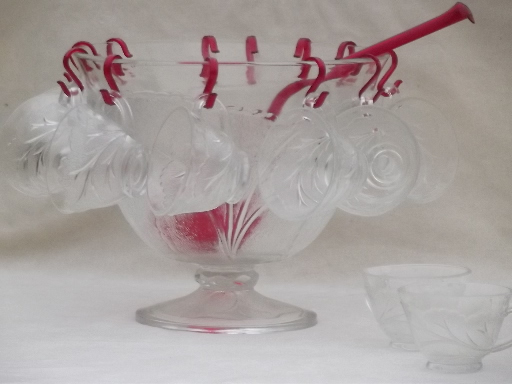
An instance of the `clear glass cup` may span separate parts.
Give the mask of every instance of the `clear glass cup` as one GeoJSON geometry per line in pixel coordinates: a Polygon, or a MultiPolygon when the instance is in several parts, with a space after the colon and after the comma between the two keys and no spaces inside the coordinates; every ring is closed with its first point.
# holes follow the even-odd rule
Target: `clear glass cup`
{"type": "Polygon", "coordinates": [[[73,95],[68,97],[62,93],[61,89],[55,88],[27,100],[14,111],[4,124],[0,133],[0,160],[2,164],[1,170],[6,181],[15,189],[29,196],[38,197],[44,197],[49,195],[46,177],[48,166],[48,152],[57,127],[64,116],[74,107],[83,103],[83,99],[78,89],[72,89],[73,95]]]}
{"type": "Polygon", "coordinates": [[[477,371],[482,368],[482,358],[490,353],[500,351],[512,347],[512,340],[496,344],[504,318],[511,313],[510,300],[512,293],[512,289],[492,284],[462,283],[451,282],[440,284],[413,284],[405,286],[399,289],[399,294],[415,340],[422,354],[426,356],[428,360],[427,367],[432,370],[445,373],[468,373],[477,371]]]}
{"type": "Polygon", "coordinates": [[[128,196],[140,194],[145,187],[147,170],[147,159],[142,147],[127,132],[133,132],[132,126],[130,106],[120,98],[116,98],[114,106],[107,106],[98,91],[99,87],[95,77],[85,82],[86,88],[82,91],[76,86],[71,87],[69,97],[64,94],[61,89],[55,88],[30,99],[17,108],[4,125],[0,134],[0,153],[1,169],[4,177],[13,188],[27,195],[37,197],[50,197],[56,208],[63,213],[73,213],[115,204],[119,200],[128,196]]]}
{"type": "Polygon", "coordinates": [[[224,106],[217,99],[212,109],[203,108],[204,98],[188,99],[177,96],[170,96],[168,102],[175,107],[170,113],[158,134],[151,152],[147,190],[150,203],[154,213],[159,216],[211,210],[226,202],[237,203],[244,194],[249,176],[249,162],[246,153],[239,150],[229,135],[230,129],[228,114],[224,106]]]}
{"type": "Polygon", "coordinates": [[[70,213],[113,205],[124,198],[135,196],[145,193],[147,170],[147,156],[142,146],[126,133],[125,128],[130,126],[130,115],[129,106],[120,99],[116,99],[116,106],[111,106],[108,114],[103,111],[105,104],[100,108],[95,108],[85,103],[73,108],[61,119],[50,143],[46,157],[46,183],[52,202],[61,212],[70,213]]]}
{"type": "Polygon", "coordinates": [[[269,208],[280,217],[290,220],[300,220],[323,211],[335,208],[339,200],[351,195],[351,191],[357,188],[362,181],[357,178],[364,173],[366,166],[350,142],[337,134],[327,122],[322,118],[321,111],[306,106],[300,109],[289,111],[279,118],[267,135],[260,154],[259,165],[259,185],[262,196],[269,208]]]}
{"type": "Polygon", "coordinates": [[[400,264],[371,267],[364,270],[364,281],[368,298],[367,302],[381,328],[391,340],[391,346],[397,348],[408,350],[417,350],[408,322],[401,304],[398,289],[409,284],[421,282],[461,282],[466,280],[471,273],[470,269],[460,266],[436,264],[400,264]]]}

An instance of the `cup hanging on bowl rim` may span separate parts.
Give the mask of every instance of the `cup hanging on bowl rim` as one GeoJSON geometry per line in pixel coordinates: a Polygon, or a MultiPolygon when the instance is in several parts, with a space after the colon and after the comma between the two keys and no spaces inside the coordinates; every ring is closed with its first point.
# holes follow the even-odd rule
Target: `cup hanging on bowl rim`
{"type": "MultiPolygon", "coordinates": [[[[414,186],[418,176],[420,161],[417,142],[406,123],[392,112],[383,108],[373,105],[373,99],[364,99],[364,93],[379,77],[381,70],[381,65],[378,59],[371,55],[367,55],[375,61],[376,69],[375,74],[360,91],[361,105],[348,109],[335,116],[336,129],[338,134],[350,140],[366,159],[368,169],[367,176],[358,192],[347,198],[339,199],[338,208],[350,213],[363,216],[374,216],[383,214],[392,210],[405,200],[414,186]]],[[[393,65],[381,81],[386,79],[393,69],[393,65]]]]}
{"type": "Polygon", "coordinates": [[[383,101],[382,106],[394,113],[406,123],[417,141],[420,154],[420,163],[419,174],[416,182],[409,194],[408,199],[416,203],[425,203],[430,202],[440,197],[454,178],[458,161],[458,151],[457,140],[453,128],[448,120],[437,107],[425,100],[413,97],[401,97],[399,90],[402,81],[398,80],[386,86],[387,81],[398,65],[398,58],[395,52],[391,50],[391,67],[383,78],[379,81],[377,94],[373,99],[374,104],[379,98],[383,101]]]}
{"type": "Polygon", "coordinates": [[[148,199],[151,209],[156,216],[171,215],[193,212],[209,211],[224,203],[236,204],[243,197],[248,186],[249,174],[249,162],[247,154],[238,148],[229,135],[230,128],[228,115],[226,109],[213,92],[218,72],[218,61],[212,57],[206,57],[202,73],[207,77],[205,89],[201,95],[194,99],[178,95],[170,96],[169,101],[173,107],[158,133],[151,150],[147,186],[148,199]]]}
{"type": "MultiPolygon", "coordinates": [[[[358,90],[368,82],[364,79],[371,74],[371,66],[375,64],[371,60],[365,64],[361,63],[357,64],[350,64],[351,70],[344,75],[334,81],[329,82],[331,95],[323,108],[327,118],[331,118],[353,107],[359,106],[361,102],[358,90]],[[367,70],[363,71],[366,66],[367,70]]],[[[357,46],[355,42],[351,41],[343,41],[338,47],[334,60],[347,60],[345,56],[355,54],[357,46]]],[[[379,58],[383,61],[386,61],[386,56],[379,58]]]]}
{"type": "Polygon", "coordinates": [[[82,83],[72,71],[69,62],[73,62],[73,56],[78,53],[87,54],[82,45],[77,43],[63,56],[64,74],[67,84],[63,81],[58,81],[60,88],[51,89],[22,103],[9,117],[5,123],[1,133],[2,161],[6,180],[13,188],[27,195],[35,197],[43,197],[48,196],[48,189],[46,179],[48,149],[61,119],[68,113],[70,109],[85,102],[82,83]]]}
{"type": "MultiPolygon", "coordinates": [[[[326,120],[322,117],[320,108],[329,93],[324,91],[316,97],[315,93],[324,80],[326,71],[325,63],[320,58],[310,57],[301,60],[315,62],[318,67],[318,75],[306,94],[302,108],[292,110],[282,113],[268,132],[259,155],[258,168],[260,193],[269,209],[279,217],[288,220],[302,220],[314,214],[335,208],[337,199],[349,191],[358,168],[357,153],[351,145],[336,134],[326,120]]],[[[278,116],[274,115],[271,120],[278,116]]]]}
{"type": "MultiPolygon", "coordinates": [[[[114,90],[100,90],[106,105],[101,108],[94,108],[87,104],[81,104],[70,110],[60,122],[52,140],[48,154],[47,179],[48,191],[55,206],[61,211],[67,213],[83,211],[94,208],[98,208],[114,204],[124,197],[138,196],[144,192],[147,173],[147,157],[142,145],[134,140],[127,132],[134,132],[132,115],[129,104],[122,98],[116,85],[114,90]],[[114,112],[107,110],[114,108],[114,112]]],[[[108,55],[104,63],[104,71],[106,75],[111,72],[116,59],[121,58],[116,55],[108,55]]]]}

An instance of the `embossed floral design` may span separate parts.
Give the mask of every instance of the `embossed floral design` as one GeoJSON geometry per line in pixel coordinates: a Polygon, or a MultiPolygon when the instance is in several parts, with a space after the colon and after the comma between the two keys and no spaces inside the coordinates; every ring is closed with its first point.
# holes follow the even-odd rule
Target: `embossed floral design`
{"type": "Polygon", "coordinates": [[[61,209],[70,209],[76,211],[104,206],[114,203],[126,196],[135,196],[140,194],[145,183],[147,162],[143,148],[124,132],[121,126],[110,120],[86,106],[79,106],[74,109],[63,119],[53,140],[49,154],[49,159],[52,164],[48,180],[51,192],[63,194],[61,209]]]}
{"type": "Polygon", "coordinates": [[[18,165],[20,174],[24,174],[28,172],[28,177],[30,180],[31,190],[26,192],[31,194],[35,192],[46,193],[47,189],[46,178],[47,154],[52,138],[58,126],[58,121],[54,121],[46,118],[40,123],[35,123],[31,124],[28,134],[28,138],[24,140],[20,149],[22,154],[14,160],[18,165]]]}
{"type": "Polygon", "coordinates": [[[450,362],[454,364],[458,364],[469,359],[478,359],[490,352],[496,340],[501,324],[501,314],[504,310],[502,303],[498,301],[480,299],[457,301],[448,297],[437,299],[437,306],[429,302],[427,298],[418,299],[414,302],[408,301],[404,302],[415,338],[422,351],[433,359],[442,358],[444,362],[450,362]]]}

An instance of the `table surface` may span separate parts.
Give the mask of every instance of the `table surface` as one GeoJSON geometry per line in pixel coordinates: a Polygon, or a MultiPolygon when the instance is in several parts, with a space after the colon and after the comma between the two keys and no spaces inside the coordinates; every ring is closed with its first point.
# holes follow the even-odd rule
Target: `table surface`
{"type": "Polygon", "coordinates": [[[139,324],[134,319],[134,311],[138,308],[187,293],[193,285],[176,282],[125,279],[84,273],[59,274],[48,272],[43,273],[14,268],[0,272],[1,314],[0,383],[296,383],[510,383],[512,376],[512,350],[489,355],[484,360],[484,367],[480,372],[463,375],[446,375],[426,370],[424,357],[417,352],[408,352],[390,348],[386,337],[382,334],[365,303],[365,294],[353,281],[329,287],[322,285],[276,285],[259,287],[261,293],[316,311],[319,320],[316,326],[303,330],[257,335],[216,335],[164,330],[139,324]]]}

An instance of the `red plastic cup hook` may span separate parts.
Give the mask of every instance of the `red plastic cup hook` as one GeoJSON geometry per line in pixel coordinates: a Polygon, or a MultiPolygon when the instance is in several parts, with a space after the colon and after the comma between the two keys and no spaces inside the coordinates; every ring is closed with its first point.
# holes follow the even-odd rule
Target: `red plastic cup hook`
{"type": "MultiPolygon", "coordinates": [[[[99,56],[99,55],[96,49],[92,43],[85,41],[79,41],[72,46],[72,48],[80,47],[81,48],[88,48],[94,56],[99,56]]],[[[93,69],[87,62],[87,60],[83,60],[83,63],[85,70],[89,72],[93,70],[93,69]]],[[[96,62],[94,63],[97,69],[99,69],[102,67],[97,63],[96,62]]]]}
{"type": "MultiPolygon", "coordinates": [[[[300,38],[297,43],[295,50],[294,57],[300,58],[304,61],[307,61],[304,59],[311,57],[311,40],[308,38],[300,38]]],[[[309,75],[310,67],[309,65],[303,65],[301,72],[298,77],[302,79],[307,79],[309,75]]]]}
{"type": "MultiPolygon", "coordinates": [[[[126,43],[123,39],[119,38],[111,38],[106,41],[107,45],[106,52],[108,56],[113,55],[113,43],[117,44],[121,49],[123,54],[126,58],[132,58],[133,56],[130,51],[126,43]]],[[[114,74],[117,76],[124,76],[124,72],[120,63],[115,63],[113,67],[114,74]]]]}
{"type": "MultiPolygon", "coordinates": [[[[398,56],[394,51],[390,51],[389,54],[391,57],[391,64],[387,71],[378,83],[377,88],[377,92],[373,99],[374,104],[378,100],[380,96],[389,97],[390,95],[385,90],[385,85],[386,83],[395,71],[398,65],[398,56]]],[[[401,80],[397,80],[394,84],[394,88],[398,91],[398,88],[402,82],[401,80]]]]}
{"type": "Polygon", "coordinates": [[[373,103],[376,103],[381,96],[388,97],[392,96],[398,93],[399,93],[399,89],[400,85],[404,82],[401,80],[396,80],[393,84],[393,85],[394,86],[381,89],[378,90],[376,94],[373,98],[373,103]]]}
{"type": "MultiPolygon", "coordinates": [[[[295,82],[289,85],[279,92],[277,96],[276,96],[267,110],[267,115],[266,119],[273,121],[279,116],[285,103],[290,97],[292,95],[298,92],[304,88],[304,84],[311,85],[306,94],[306,97],[317,90],[320,85],[326,80],[326,68],[325,63],[321,59],[314,57],[304,58],[303,61],[312,61],[316,63],[318,67],[318,74],[315,79],[301,80],[295,82]]],[[[324,102],[329,93],[325,90],[314,100],[313,108],[319,108],[324,102]]]]}
{"type": "MultiPolygon", "coordinates": [[[[214,36],[210,35],[205,35],[207,36],[203,36],[201,46],[201,51],[203,59],[205,60],[208,58],[210,58],[212,53],[218,53],[220,52],[218,48],[217,42],[214,36]]],[[[200,75],[201,77],[205,78],[205,79],[209,77],[208,70],[210,66],[205,64],[202,68],[200,75]]]]}
{"type": "MultiPolygon", "coordinates": [[[[318,67],[318,74],[315,80],[306,93],[306,97],[317,91],[320,85],[325,81],[326,73],[326,66],[324,62],[320,58],[314,57],[308,57],[303,60],[306,61],[312,61],[316,63],[318,67]]],[[[319,96],[314,99],[313,108],[318,108],[322,106],[329,93],[328,91],[322,91],[319,96]]]]}
{"type": "Polygon", "coordinates": [[[366,91],[371,87],[371,85],[377,81],[380,75],[382,70],[382,66],[378,58],[373,55],[368,54],[363,56],[364,57],[369,58],[373,60],[376,66],[376,69],[374,74],[368,81],[360,90],[358,96],[361,100],[366,91]]]}
{"type": "Polygon", "coordinates": [[[351,55],[355,53],[355,49],[356,45],[357,44],[352,41],[344,41],[339,45],[336,56],[335,55],[335,60],[339,60],[344,58],[345,56],[346,51],[348,50],[349,55],[351,55]]]}
{"type": "MultiPolygon", "coordinates": [[[[64,74],[65,78],[70,82],[74,82],[78,87],[82,92],[84,88],[82,83],[78,77],[71,68],[70,62],[73,62],[72,56],[76,53],[88,54],[83,48],[77,47],[71,49],[67,51],[63,58],[63,65],[66,71],[64,74]]],[[[57,82],[60,87],[65,95],[69,97],[71,96],[71,92],[68,87],[65,83],[59,80],[57,82]]]]}
{"type": "MultiPolygon", "coordinates": [[[[71,92],[67,85],[62,81],[58,79],[57,83],[60,87],[62,91],[67,97],[71,97],[71,92]]],[[[67,72],[63,72],[65,73],[63,74],[66,80],[70,83],[73,81],[72,79],[67,72]]]]}
{"type": "Polygon", "coordinates": [[[202,37],[202,55],[204,59],[210,57],[211,53],[219,53],[217,42],[214,36],[210,35],[209,35],[202,37]]]}
{"type": "MultiPolygon", "coordinates": [[[[344,41],[339,45],[336,56],[335,55],[335,60],[341,60],[345,58],[346,54],[347,50],[349,55],[353,55],[355,53],[356,43],[352,41],[344,41]]],[[[349,75],[352,76],[357,76],[359,73],[362,67],[362,65],[356,65],[354,69],[349,75]]],[[[346,77],[342,77],[337,83],[337,86],[341,86],[344,82],[346,77]]]]}
{"type": "Polygon", "coordinates": [[[210,109],[214,106],[216,100],[217,94],[212,92],[216,84],[218,75],[218,61],[212,57],[208,57],[204,60],[208,63],[204,65],[208,66],[208,75],[203,93],[206,97],[206,100],[203,108],[210,109]]]}
{"type": "Polygon", "coordinates": [[[71,97],[72,94],[70,90],[66,84],[62,81],[60,80],[56,82],[60,87],[62,91],[67,97],[71,97]]]}
{"type": "MultiPolygon", "coordinates": [[[[248,62],[254,62],[254,54],[258,53],[257,41],[255,36],[248,36],[246,39],[246,58],[248,62]]],[[[255,69],[253,65],[249,65],[246,72],[247,82],[251,85],[256,83],[255,76],[255,69]]]]}
{"type": "Polygon", "coordinates": [[[133,57],[126,43],[123,39],[119,38],[111,38],[106,41],[107,43],[107,54],[109,55],[113,54],[112,49],[113,42],[119,45],[123,53],[123,54],[126,58],[130,58],[133,57]]]}
{"type": "Polygon", "coordinates": [[[115,105],[114,99],[119,96],[119,88],[114,78],[114,70],[113,69],[115,65],[120,63],[115,63],[114,61],[123,58],[119,55],[109,55],[105,60],[103,66],[103,70],[106,81],[111,90],[101,89],[100,92],[103,98],[104,102],[108,105],[115,105]]]}
{"type": "Polygon", "coordinates": [[[377,87],[379,90],[383,89],[385,84],[389,79],[395,71],[398,65],[398,57],[397,55],[394,51],[390,51],[389,54],[391,58],[391,64],[389,68],[379,82],[377,87]]]}

